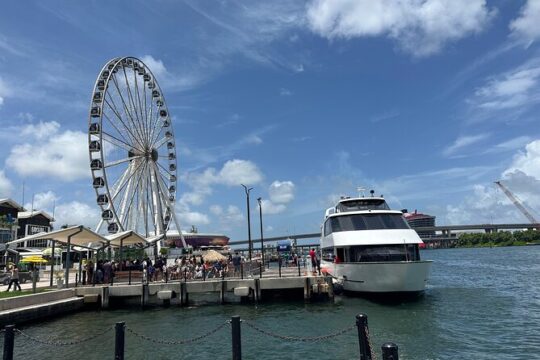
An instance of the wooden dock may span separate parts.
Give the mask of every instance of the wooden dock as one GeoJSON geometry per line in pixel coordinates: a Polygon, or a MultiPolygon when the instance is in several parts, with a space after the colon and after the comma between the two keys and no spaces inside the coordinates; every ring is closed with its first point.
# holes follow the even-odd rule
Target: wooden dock
{"type": "Polygon", "coordinates": [[[122,283],[111,285],[100,285],[75,288],[76,296],[83,298],[85,303],[95,303],[103,308],[107,308],[113,303],[121,303],[138,304],[142,306],[153,305],[168,305],[189,306],[192,298],[200,294],[207,294],[206,299],[210,298],[221,304],[232,302],[261,302],[281,297],[306,301],[319,300],[328,300],[333,299],[333,293],[332,282],[330,277],[307,274],[299,276],[290,271],[282,271],[282,277],[277,277],[271,272],[265,272],[263,277],[257,276],[246,278],[231,278],[199,280],[178,280],[166,282],[155,282],[147,284],[130,284],[122,283]]]}

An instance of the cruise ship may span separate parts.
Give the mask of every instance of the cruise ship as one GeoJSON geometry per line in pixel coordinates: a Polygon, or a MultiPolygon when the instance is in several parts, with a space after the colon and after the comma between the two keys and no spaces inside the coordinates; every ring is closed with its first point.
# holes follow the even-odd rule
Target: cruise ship
{"type": "Polygon", "coordinates": [[[371,197],[342,197],[335,206],[327,209],[321,231],[321,268],[338,282],[342,283],[344,291],[370,294],[417,295],[424,293],[433,261],[420,260],[419,246],[424,243],[414,230],[406,222],[401,212],[391,210],[382,196],[377,198],[371,190],[371,197]]]}

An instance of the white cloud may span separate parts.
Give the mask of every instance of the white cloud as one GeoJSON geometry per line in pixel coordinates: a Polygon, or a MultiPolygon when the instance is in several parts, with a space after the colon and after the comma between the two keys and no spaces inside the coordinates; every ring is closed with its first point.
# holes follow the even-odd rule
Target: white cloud
{"type": "Polygon", "coordinates": [[[292,91],[286,88],[281,88],[280,91],[280,95],[283,96],[291,96],[293,94],[292,91]]]}
{"type": "Polygon", "coordinates": [[[489,137],[489,134],[480,134],[478,135],[473,135],[461,136],[456,139],[452,144],[446,147],[443,151],[443,155],[447,157],[453,156],[461,150],[469,146],[482,141],[489,137]]]}
{"type": "Polygon", "coordinates": [[[499,153],[512,150],[516,150],[522,148],[532,140],[529,136],[520,136],[505,141],[495,145],[493,147],[486,150],[485,153],[499,153]]]}
{"type": "Polygon", "coordinates": [[[282,204],[276,204],[274,203],[270,200],[263,199],[261,202],[262,211],[264,215],[271,214],[276,214],[281,213],[286,210],[286,205],[282,204]]]}
{"type": "Polygon", "coordinates": [[[536,59],[508,72],[488,80],[487,84],[475,91],[475,95],[474,104],[481,108],[488,110],[497,110],[514,108],[533,103],[540,103],[540,92],[538,88],[540,80],[540,65],[536,59]]]}
{"type": "Polygon", "coordinates": [[[540,180],[540,140],[535,140],[526,145],[525,151],[520,151],[518,154],[514,156],[512,164],[509,167],[504,173],[505,177],[506,176],[517,171],[520,171],[527,175],[535,178],[540,180]]]}
{"type": "Polygon", "coordinates": [[[156,59],[151,55],[145,55],[141,57],[141,59],[145,65],[149,67],[150,71],[158,78],[158,80],[162,78],[167,74],[167,70],[164,65],[162,61],[163,60],[156,59]]]}
{"type": "Polygon", "coordinates": [[[33,208],[32,206],[32,202],[23,205],[28,209],[41,210],[51,212],[54,206],[55,202],[59,200],[55,193],[51,191],[47,191],[47,192],[35,194],[33,198],[33,208]]]}
{"type": "Polygon", "coordinates": [[[540,38],[540,22],[538,21],[540,18],[540,2],[537,0],[528,0],[526,4],[521,8],[520,16],[512,21],[509,26],[514,36],[518,37],[529,43],[539,38],[540,38]]]}
{"type": "Polygon", "coordinates": [[[400,1],[386,0],[314,0],[307,6],[307,17],[310,29],[320,35],[329,39],[342,38],[386,36],[398,42],[404,50],[416,56],[426,56],[440,51],[445,44],[482,31],[494,15],[494,11],[487,8],[485,0],[404,0],[400,1]]]}
{"type": "MultiPolygon", "coordinates": [[[[467,195],[461,203],[454,205],[447,205],[445,217],[448,223],[458,223],[462,224],[473,223],[528,223],[527,219],[494,183],[488,186],[481,184],[477,184],[472,187],[473,191],[467,195]]],[[[540,186],[540,140],[535,140],[526,145],[525,150],[519,152],[515,155],[511,164],[500,176],[503,184],[534,217],[538,218],[540,207],[540,194],[538,190],[540,186]]]]}
{"type": "Polygon", "coordinates": [[[100,219],[100,212],[98,207],[94,206],[89,206],[88,204],[77,201],[72,201],[67,203],[57,204],[55,211],[55,227],[59,228],[63,225],[84,225],[93,229],[94,230],[100,219]]]}
{"type": "Polygon", "coordinates": [[[2,106],[6,97],[10,95],[10,89],[7,83],[0,78],[0,106],[2,106]]]}
{"type": "Polygon", "coordinates": [[[180,213],[178,215],[181,220],[180,220],[184,227],[191,225],[205,225],[210,223],[210,221],[207,215],[199,212],[188,211],[190,212],[186,212],[180,213]]]}
{"type": "Polygon", "coordinates": [[[248,135],[245,140],[247,143],[254,144],[258,145],[259,144],[263,143],[263,141],[258,135],[252,134],[250,135],[248,135]]]}
{"type": "Polygon", "coordinates": [[[21,129],[21,135],[24,137],[33,137],[38,140],[42,140],[46,138],[51,137],[57,134],[60,128],[60,124],[56,121],[46,122],[41,121],[36,124],[29,124],[25,126],[21,129]]]}
{"type": "Polygon", "coordinates": [[[0,197],[9,197],[13,189],[13,185],[9,179],[5,174],[4,170],[0,170],[0,197]]]}
{"type": "Polygon", "coordinates": [[[263,176],[257,165],[250,161],[235,159],[226,162],[218,175],[216,182],[231,186],[236,186],[241,184],[248,185],[253,185],[258,183],[263,180],[263,176]]]}
{"type": "Polygon", "coordinates": [[[59,124],[54,122],[25,125],[22,129],[22,133],[27,135],[27,139],[33,139],[33,141],[15,145],[11,150],[6,160],[6,165],[16,171],[19,175],[29,177],[50,177],[65,181],[72,181],[83,178],[88,178],[90,174],[88,162],[87,135],[79,131],[69,131],[59,132],[59,124]]]}
{"type": "Polygon", "coordinates": [[[294,198],[295,184],[291,181],[284,181],[282,182],[278,181],[274,181],[270,186],[268,191],[270,200],[275,203],[286,204],[293,200],[294,198]]]}

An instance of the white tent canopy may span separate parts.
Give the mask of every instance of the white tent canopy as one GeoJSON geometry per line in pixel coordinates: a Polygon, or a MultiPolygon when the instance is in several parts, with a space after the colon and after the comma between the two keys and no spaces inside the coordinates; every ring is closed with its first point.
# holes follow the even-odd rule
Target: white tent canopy
{"type": "Polygon", "coordinates": [[[102,236],[88,228],[87,228],[82,225],[57,230],[50,232],[43,232],[12,241],[6,244],[8,247],[31,240],[52,240],[64,244],[68,244],[68,242],[72,245],[93,249],[96,249],[107,243],[108,239],[102,236]]]}
{"type": "Polygon", "coordinates": [[[124,246],[137,245],[146,246],[149,242],[143,237],[134,231],[131,230],[126,231],[106,236],[105,237],[109,242],[111,246],[124,246]]]}

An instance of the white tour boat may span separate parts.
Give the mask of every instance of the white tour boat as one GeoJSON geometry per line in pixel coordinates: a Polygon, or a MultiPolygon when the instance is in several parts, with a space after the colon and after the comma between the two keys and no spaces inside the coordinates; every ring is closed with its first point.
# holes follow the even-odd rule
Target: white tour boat
{"type": "Polygon", "coordinates": [[[424,261],[420,259],[419,245],[423,243],[415,231],[408,225],[401,212],[391,210],[383,197],[375,197],[371,190],[371,197],[342,197],[335,206],[326,210],[321,236],[321,269],[343,284],[344,291],[375,294],[392,293],[407,295],[417,295],[424,291],[430,273],[432,261],[424,261]]]}

